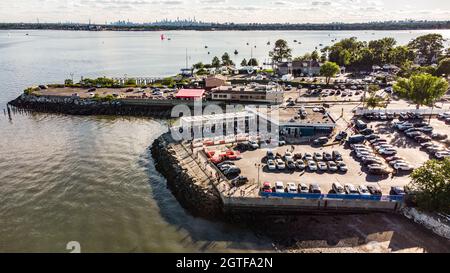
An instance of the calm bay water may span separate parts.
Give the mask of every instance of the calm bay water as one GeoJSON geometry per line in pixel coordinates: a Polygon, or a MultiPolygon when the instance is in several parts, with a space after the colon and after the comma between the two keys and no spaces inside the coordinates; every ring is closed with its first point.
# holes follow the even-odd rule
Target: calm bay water
{"type": "MultiPolygon", "coordinates": [[[[259,238],[249,232],[226,225],[193,218],[183,210],[166,188],[165,180],[155,171],[149,148],[153,140],[166,130],[165,121],[122,117],[86,117],[40,114],[13,115],[12,120],[2,113],[7,101],[17,97],[25,87],[43,83],[62,82],[73,73],[75,78],[105,76],[159,76],[172,75],[185,65],[186,47],[190,63],[201,61],[208,62],[215,56],[227,51],[232,55],[236,48],[240,54],[233,57],[237,63],[252,55],[263,61],[270,47],[266,44],[282,37],[290,42],[296,55],[310,51],[320,44],[331,44],[331,39],[355,36],[363,40],[394,36],[401,44],[430,31],[374,32],[370,31],[344,32],[165,32],[172,41],[160,41],[158,32],[98,32],[30,31],[0,31],[0,252],[64,252],[68,241],[79,241],[84,252],[146,252],[249,251],[272,250],[269,240],[259,238]],[[303,44],[294,44],[293,40],[300,40],[303,44]]],[[[450,31],[434,31],[442,34],[450,39],[450,31]]]]}

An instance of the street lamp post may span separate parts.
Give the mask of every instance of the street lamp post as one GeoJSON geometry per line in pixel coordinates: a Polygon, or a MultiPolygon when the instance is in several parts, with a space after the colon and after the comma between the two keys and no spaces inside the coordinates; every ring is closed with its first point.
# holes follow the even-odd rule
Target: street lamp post
{"type": "Polygon", "coordinates": [[[257,166],[258,171],[258,175],[257,180],[258,178],[257,182],[258,184],[258,188],[261,188],[260,181],[260,172],[261,164],[256,163],[255,166],[256,168],[257,166]]]}

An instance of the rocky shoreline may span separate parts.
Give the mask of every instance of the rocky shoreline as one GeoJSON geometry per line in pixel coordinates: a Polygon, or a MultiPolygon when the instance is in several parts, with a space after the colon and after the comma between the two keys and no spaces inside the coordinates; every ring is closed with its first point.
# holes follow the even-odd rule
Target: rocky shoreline
{"type": "Polygon", "coordinates": [[[171,118],[171,107],[154,105],[150,106],[142,105],[128,105],[118,101],[98,101],[89,99],[85,99],[61,97],[46,97],[22,94],[17,98],[9,102],[7,106],[12,106],[24,110],[30,110],[39,112],[65,114],[72,115],[111,115],[134,116],[143,117],[166,118],[171,118]]]}
{"type": "MultiPolygon", "coordinates": [[[[167,180],[168,186],[180,204],[194,216],[214,220],[223,219],[224,215],[221,200],[213,185],[207,181],[208,177],[204,175],[193,176],[191,172],[196,170],[189,170],[190,159],[188,153],[185,158],[180,158],[174,150],[174,146],[170,139],[170,136],[166,134],[155,140],[151,147],[152,157],[154,158],[156,168],[167,180]]],[[[200,175],[201,170],[197,170],[200,175]]]]}

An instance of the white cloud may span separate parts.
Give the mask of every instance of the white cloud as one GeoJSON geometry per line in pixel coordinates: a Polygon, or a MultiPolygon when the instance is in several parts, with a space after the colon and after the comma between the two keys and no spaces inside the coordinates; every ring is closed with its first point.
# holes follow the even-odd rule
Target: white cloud
{"type": "Polygon", "coordinates": [[[448,20],[450,16],[450,1],[444,0],[411,1],[407,0],[248,0],[244,1],[238,0],[19,0],[0,0],[0,21],[7,22],[35,22],[38,17],[41,21],[54,22],[72,21],[77,22],[85,22],[90,19],[97,22],[113,21],[127,19],[137,22],[147,22],[166,18],[170,19],[192,17],[205,21],[222,22],[288,22],[293,23],[316,22],[358,22],[386,20],[421,19],[434,20],[448,20]]]}

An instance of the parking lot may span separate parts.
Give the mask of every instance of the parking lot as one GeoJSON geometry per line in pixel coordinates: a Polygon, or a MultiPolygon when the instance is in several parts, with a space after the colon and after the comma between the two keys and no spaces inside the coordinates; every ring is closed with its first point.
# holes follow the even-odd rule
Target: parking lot
{"type": "MultiPolygon", "coordinates": [[[[392,186],[398,186],[402,187],[408,184],[409,180],[407,176],[384,176],[368,175],[361,164],[355,160],[349,149],[341,145],[336,145],[328,147],[313,147],[309,145],[294,145],[294,150],[293,154],[298,153],[305,154],[303,153],[328,152],[337,151],[341,153],[344,162],[347,166],[348,172],[344,173],[340,172],[320,171],[312,172],[307,169],[304,171],[297,170],[291,171],[287,169],[282,171],[278,170],[272,171],[268,170],[265,158],[268,149],[260,149],[252,151],[247,151],[242,153],[242,159],[235,162],[236,166],[242,170],[241,175],[246,176],[253,183],[258,183],[258,168],[259,170],[259,181],[260,185],[268,181],[273,187],[276,181],[282,181],[285,185],[288,183],[296,183],[294,184],[304,183],[308,186],[313,183],[318,183],[324,193],[332,192],[332,183],[337,182],[343,185],[350,183],[356,186],[376,184],[382,189],[384,195],[388,195],[392,186]]],[[[271,150],[276,154],[284,155],[287,150],[291,151],[291,146],[284,146],[271,150]]]]}

